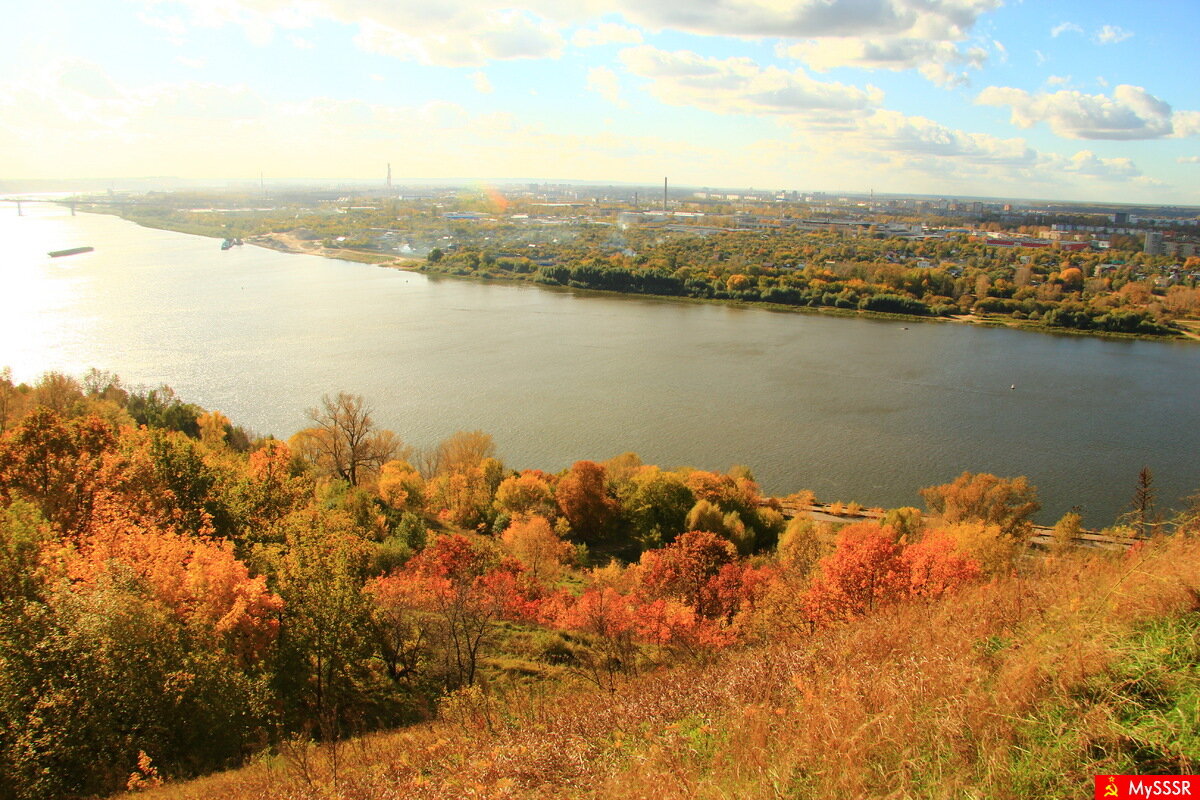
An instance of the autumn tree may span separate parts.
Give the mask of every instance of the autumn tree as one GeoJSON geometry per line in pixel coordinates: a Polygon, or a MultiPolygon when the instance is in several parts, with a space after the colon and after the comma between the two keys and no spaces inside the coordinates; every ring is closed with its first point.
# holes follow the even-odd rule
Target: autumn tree
{"type": "Polygon", "coordinates": [[[909,578],[902,556],[902,547],[897,543],[894,531],[874,523],[855,523],[839,531],[834,552],[819,562],[818,573],[807,592],[807,605],[812,619],[819,624],[837,622],[864,615],[881,604],[893,601],[905,595],[909,578]]]}
{"type": "Polygon", "coordinates": [[[292,515],[287,521],[286,546],[275,553],[271,567],[284,607],[279,634],[279,660],[275,673],[276,686],[283,701],[286,722],[291,729],[303,729],[323,739],[334,739],[363,727],[371,711],[370,675],[366,668],[371,652],[370,631],[370,607],[361,587],[370,552],[345,512],[310,509],[292,515]]]}
{"type": "Polygon", "coordinates": [[[123,788],[140,752],[150,752],[165,773],[183,778],[238,765],[261,741],[267,705],[253,676],[235,662],[195,640],[186,625],[131,576],[115,568],[94,582],[82,584],[57,583],[44,604],[24,602],[0,608],[0,789],[6,796],[42,800],[109,795],[123,788]]]}
{"type": "Polygon", "coordinates": [[[323,472],[346,481],[353,486],[374,476],[385,462],[397,457],[403,457],[405,449],[393,432],[377,428],[371,414],[371,409],[362,396],[339,392],[335,397],[323,396],[321,407],[310,409],[307,414],[315,426],[301,431],[293,437],[292,447],[323,472]]]}
{"type": "Polygon", "coordinates": [[[441,654],[445,687],[453,689],[474,683],[481,654],[497,621],[505,617],[522,617],[532,611],[532,606],[521,583],[521,566],[512,559],[502,559],[496,549],[457,533],[437,537],[399,570],[373,581],[369,590],[377,597],[399,598],[424,614],[425,636],[441,654]]]}
{"type": "Polygon", "coordinates": [[[423,509],[425,504],[425,483],[418,471],[406,461],[392,460],[382,465],[377,484],[378,491],[381,499],[390,507],[397,510],[419,511],[423,509]]]}
{"type": "Polygon", "coordinates": [[[523,565],[530,580],[536,583],[552,582],[558,578],[571,549],[569,544],[561,539],[543,516],[534,516],[514,520],[501,536],[504,548],[523,565]]]}
{"type": "Polygon", "coordinates": [[[907,596],[912,597],[933,600],[955,591],[979,577],[981,570],[979,562],[959,552],[954,541],[946,535],[931,535],[905,547],[903,553],[903,558],[908,574],[907,596]]]}
{"type": "Polygon", "coordinates": [[[994,576],[1011,574],[1026,546],[1023,535],[1011,533],[999,525],[976,521],[967,521],[941,526],[926,533],[927,537],[937,538],[943,537],[953,542],[957,552],[977,563],[982,573],[994,576]]]}
{"type": "Polygon", "coordinates": [[[494,504],[498,512],[510,517],[540,515],[546,515],[556,511],[551,484],[543,473],[527,470],[518,475],[512,475],[504,479],[495,490],[494,504]]]}
{"type": "Polygon", "coordinates": [[[680,535],[671,545],[643,553],[639,565],[642,585],[652,597],[676,597],[701,613],[707,613],[705,589],[708,582],[726,565],[734,563],[737,559],[737,550],[729,540],[708,531],[693,531],[680,535]]]}
{"type": "Polygon", "coordinates": [[[1124,517],[1136,527],[1139,536],[1148,537],[1158,522],[1154,512],[1156,490],[1154,486],[1153,472],[1144,465],[1139,472],[1137,484],[1130,505],[1130,510],[1124,517]]]}
{"type": "MultiPolygon", "coordinates": [[[[798,515],[789,521],[777,545],[778,559],[788,573],[800,579],[805,578],[825,553],[825,547],[818,524],[808,517],[798,515]]],[[[833,534],[827,534],[831,539],[833,534]]]]}
{"type": "Polygon", "coordinates": [[[201,441],[211,447],[220,447],[225,443],[227,431],[230,425],[230,420],[218,411],[209,411],[197,417],[197,425],[199,429],[201,441]]]}
{"type": "Polygon", "coordinates": [[[633,472],[628,482],[628,491],[621,498],[624,512],[633,529],[633,533],[644,548],[669,543],[686,530],[699,528],[687,524],[688,512],[696,502],[692,492],[677,474],[664,471],[655,466],[645,466],[633,472]]]}
{"type": "Polygon", "coordinates": [[[556,488],[556,500],[559,508],[570,525],[572,535],[586,544],[600,543],[606,536],[609,527],[617,512],[617,503],[607,494],[606,473],[603,466],[591,461],[579,461],[574,464],[560,480],[556,488]]]}
{"type": "Polygon", "coordinates": [[[493,459],[486,459],[477,465],[457,471],[440,473],[427,483],[427,497],[430,510],[436,511],[443,520],[463,528],[474,528],[490,523],[494,510],[493,503],[495,484],[499,476],[498,463],[493,459]]]}
{"type": "Polygon", "coordinates": [[[992,474],[964,472],[951,483],[921,489],[921,494],[932,512],[948,523],[975,521],[999,526],[1007,533],[1017,535],[1028,530],[1030,519],[1041,507],[1034,487],[1030,486],[1026,478],[1000,478],[992,474]]]}
{"type": "Polygon", "coordinates": [[[12,380],[11,368],[5,366],[0,372],[0,436],[17,420],[22,404],[22,397],[17,387],[12,380]]]}
{"type": "Polygon", "coordinates": [[[592,639],[592,647],[579,651],[573,661],[577,671],[600,688],[615,692],[622,675],[637,671],[640,652],[637,637],[637,603],[630,597],[610,587],[600,586],[589,587],[577,600],[565,603],[553,623],[560,627],[586,634],[592,639]]]}
{"type": "Polygon", "coordinates": [[[485,459],[496,457],[496,446],[492,436],[480,430],[474,431],[458,431],[445,440],[439,443],[432,457],[431,470],[426,476],[431,476],[435,474],[460,472],[477,467],[485,459]]]}
{"type": "Polygon", "coordinates": [[[0,437],[0,500],[25,499],[34,504],[43,518],[61,534],[78,534],[86,522],[99,484],[98,478],[106,455],[114,449],[117,436],[98,416],[66,419],[43,405],[26,414],[18,424],[0,437]]]}
{"type": "Polygon", "coordinates": [[[18,500],[0,509],[0,605],[18,598],[35,599],[40,593],[42,582],[40,558],[41,551],[51,538],[49,527],[33,505],[25,501],[18,500]]]}

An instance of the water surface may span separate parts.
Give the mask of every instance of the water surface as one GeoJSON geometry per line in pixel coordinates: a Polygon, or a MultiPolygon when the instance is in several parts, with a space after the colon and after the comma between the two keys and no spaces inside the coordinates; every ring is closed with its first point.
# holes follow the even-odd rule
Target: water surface
{"type": "Polygon", "coordinates": [[[1127,504],[1141,466],[1151,467],[1165,505],[1200,488],[1195,452],[1200,436],[1200,347],[1185,343],[1106,340],[944,324],[839,318],[627,297],[583,295],[531,286],[460,281],[247,246],[221,252],[218,240],[146,229],[116,218],[27,205],[21,218],[11,205],[0,204],[4,291],[0,304],[0,363],[28,382],[50,368],[79,375],[92,366],[116,372],[130,385],[171,384],[184,399],[221,411],[249,429],[286,436],[305,425],[305,412],[325,394],[343,390],[366,395],[381,422],[415,445],[429,445],[461,428],[491,432],[509,466],[557,470],[580,458],[603,459],[631,449],[649,463],[723,469],[748,463],[768,492],[814,489],[819,497],[886,506],[920,503],[917,490],[969,470],[1028,476],[1040,490],[1047,521],[1078,505],[1091,525],[1108,524],[1127,504]],[[51,260],[46,251],[84,245],[96,247],[93,253],[51,260]]]}

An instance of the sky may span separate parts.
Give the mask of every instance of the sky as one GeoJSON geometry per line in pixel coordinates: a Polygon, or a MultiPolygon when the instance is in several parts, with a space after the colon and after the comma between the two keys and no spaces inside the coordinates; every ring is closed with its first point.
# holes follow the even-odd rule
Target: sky
{"type": "Polygon", "coordinates": [[[666,175],[677,186],[1035,198],[1125,203],[1200,204],[1200,61],[1194,44],[1200,21],[1198,0],[713,0],[40,0],[9,5],[0,32],[0,179],[166,176],[206,180],[383,179],[390,162],[396,184],[441,180],[492,182],[576,180],[656,184],[666,175]]]}

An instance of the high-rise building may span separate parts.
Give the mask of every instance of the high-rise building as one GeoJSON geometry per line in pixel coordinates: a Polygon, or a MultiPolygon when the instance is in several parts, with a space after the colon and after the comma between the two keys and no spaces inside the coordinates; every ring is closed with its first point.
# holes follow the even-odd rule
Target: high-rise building
{"type": "Polygon", "coordinates": [[[1154,231],[1149,231],[1145,234],[1144,247],[1144,253],[1148,255],[1160,255],[1164,253],[1163,240],[1163,233],[1154,231]]]}

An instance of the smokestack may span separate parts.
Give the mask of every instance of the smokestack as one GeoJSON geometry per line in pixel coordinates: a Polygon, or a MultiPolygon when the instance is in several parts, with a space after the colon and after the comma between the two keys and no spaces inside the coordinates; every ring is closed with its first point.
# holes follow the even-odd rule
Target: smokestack
{"type": "Polygon", "coordinates": [[[390,194],[392,188],[392,177],[391,166],[390,161],[387,165],[387,188],[390,194]]]}
{"type": "Polygon", "coordinates": [[[663,208],[664,216],[667,212],[668,202],[668,181],[667,177],[664,177],[663,202],[663,208]]]}

